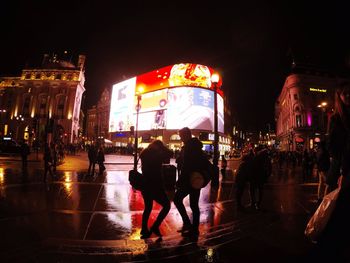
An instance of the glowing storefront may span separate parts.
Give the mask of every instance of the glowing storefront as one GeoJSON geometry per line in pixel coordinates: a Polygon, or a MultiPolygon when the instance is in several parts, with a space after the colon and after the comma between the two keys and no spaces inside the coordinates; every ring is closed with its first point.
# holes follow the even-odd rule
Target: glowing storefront
{"type": "MultiPolygon", "coordinates": [[[[131,142],[131,138],[130,128],[135,125],[136,119],[137,91],[142,90],[141,107],[139,113],[139,121],[138,126],[140,147],[144,147],[150,142],[151,138],[157,138],[163,140],[171,149],[177,149],[181,145],[176,132],[183,127],[188,127],[193,130],[193,134],[197,136],[202,132],[211,133],[214,129],[214,89],[210,79],[214,70],[206,66],[197,64],[184,63],[169,66],[135,77],[113,85],[111,101],[109,124],[109,132],[113,134],[111,137],[113,141],[121,143],[131,142]]],[[[218,89],[218,131],[222,135],[224,131],[224,116],[223,112],[224,104],[222,91],[218,89]]],[[[226,150],[227,146],[221,145],[222,150],[226,150]]]]}

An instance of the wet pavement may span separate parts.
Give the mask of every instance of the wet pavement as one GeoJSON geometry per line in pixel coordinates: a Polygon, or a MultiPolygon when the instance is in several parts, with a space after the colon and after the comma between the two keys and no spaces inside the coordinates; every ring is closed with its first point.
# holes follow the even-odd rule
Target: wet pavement
{"type": "MultiPolygon", "coordinates": [[[[0,254],[1,262],[142,262],[146,261],[171,262],[260,262],[264,260],[271,262],[287,262],[306,261],[314,246],[305,237],[303,233],[306,223],[316,207],[316,186],[315,179],[310,178],[307,183],[300,183],[300,168],[293,169],[286,167],[281,170],[276,170],[266,186],[262,209],[258,211],[248,208],[243,212],[237,211],[234,195],[233,173],[224,181],[220,180],[220,186],[215,189],[209,185],[201,191],[200,202],[201,215],[200,222],[200,235],[197,242],[184,238],[176,231],[182,227],[181,217],[172,202],[170,211],[161,226],[162,239],[154,237],[144,240],[140,239],[140,230],[143,207],[143,200],[141,194],[130,187],[128,180],[128,172],[132,167],[132,156],[106,155],[106,172],[101,175],[87,176],[88,163],[86,153],[80,153],[75,156],[67,156],[63,164],[58,166],[56,176],[43,181],[43,169],[42,156],[33,154],[29,158],[28,167],[23,173],[20,158],[11,156],[0,156],[0,254]]],[[[160,207],[156,203],[150,218],[150,224],[154,221],[160,207]]],[[[229,169],[237,169],[238,161],[229,160],[229,169]]],[[[187,197],[184,203],[190,215],[189,201],[187,197]]],[[[248,207],[249,199],[246,192],[244,202],[248,207]]],[[[168,197],[172,199],[174,192],[168,192],[168,197]]]]}

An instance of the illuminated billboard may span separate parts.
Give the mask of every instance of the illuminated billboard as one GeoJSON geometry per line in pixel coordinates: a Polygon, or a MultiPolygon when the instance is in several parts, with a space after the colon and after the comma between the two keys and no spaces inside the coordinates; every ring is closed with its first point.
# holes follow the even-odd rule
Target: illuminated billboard
{"type": "MultiPolygon", "coordinates": [[[[213,131],[214,123],[214,93],[210,79],[213,70],[203,65],[193,64],[178,64],[170,66],[118,83],[113,86],[110,111],[109,132],[117,132],[130,130],[130,126],[135,126],[136,120],[136,109],[137,99],[135,95],[137,87],[141,86],[144,90],[140,104],[138,130],[169,129],[180,129],[183,127],[188,127],[194,129],[213,131]]],[[[218,91],[218,129],[220,133],[224,131],[223,103],[222,92],[218,91]]]]}

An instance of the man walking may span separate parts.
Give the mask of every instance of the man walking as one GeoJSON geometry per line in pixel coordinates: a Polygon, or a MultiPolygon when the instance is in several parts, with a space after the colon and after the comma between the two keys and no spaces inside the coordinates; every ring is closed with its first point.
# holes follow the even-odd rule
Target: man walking
{"type": "Polygon", "coordinates": [[[191,185],[191,174],[195,171],[200,171],[203,164],[203,160],[204,154],[202,150],[202,144],[198,138],[192,137],[191,130],[187,127],[180,129],[179,134],[184,145],[181,150],[178,160],[178,164],[182,169],[176,184],[177,188],[174,198],[174,203],[178,210],[183,220],[183,228],[178,232],[182,232],[182,236],[194,238],[196,240],[198,240],[200,215],[199,205],[200,189],[194,189],[191,185]],[[182,200],[189,194],[190,204],[192,212],[192,218],[193,216],[192,225],[182,200]]]}

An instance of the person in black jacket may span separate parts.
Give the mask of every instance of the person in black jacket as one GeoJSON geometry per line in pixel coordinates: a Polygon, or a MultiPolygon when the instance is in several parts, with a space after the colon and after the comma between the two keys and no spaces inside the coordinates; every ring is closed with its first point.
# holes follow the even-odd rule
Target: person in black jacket
{"type": "Polygon", "coordinates": [[[242,162],[240,163],[236,173],[235,180],[236,195],[237,209],[239,211],[244,211],[245,209],[244,205],[242,203],[242,197],[248,181],[251,177],[253,166],[253,162],[254,154],[252,150],[247,154],[244,154],[242,158],[242,162]]]}
{"type": "Polygon", "coordinates": [[[332,161],[336,161],[339,163],[341,174],[338,180],[338,187],[340,187],[340,192],[335,207],[318,243],[319,247],[320,247],[321,259],[330,262],[345,262],[344,254],[350,250],[350,215],[349,211],[350,205],[350,86],[348,82],[343,82],[340,86],[335,95],[335,110],[330,120],[328,133],[329,135],[329,150],[332,161]]]}
{"type": "Polygon", "coordinates": [[[252,164],[252,171],[251,175],[249,179],[249,186],[250,186],[249,190],[251,202],[251,207],[257,210],[259,210],[262,202],[264,190],[264,186],[271,174],[272,170],[271,159],[270,159],[268,150],[260,147],[258,147],[254,150],[256,151],[252,164]]]}
{"type": "Polygon", "coordinates": [[[162,222],[170,210],[170,202],[164,189],[162,174],[162,163],[169,163],[172,156],[173,152],[166,147],[160,140],[155,140],[145,149],[140,153],[141,164],[141,168],[144,180],[144,187],[142,191],[142,195],[144,200],[144,209],[142,217],[142,221],[141,238],[148,238],[153,233],[159,237],[163,236],[162,235],[159,229],[162,222]],[[151,228],[149,230],[148,225],[149,218],[153,205],[153,200],[160,204],[162,208],[151,228]]]}
{"type": "Polygon", "coordinates": [[[193,188],[191,184],[191,174],[196,171],[200,171],[205,164],[205,156],[202,148],[203,146],[199,139],[192,136],[191,130],[187,127],[180,129],[179,134],[184,145],[180,153],[180,158],[178,158],[178,163],[182,169],[176,185],[177,189],[174,198],[174,203],[178,210],[183,220],[183,226],[180,231],[184,237],[188,237],[196,239],[198,238],[199,232],[200,212],[199,205],[200,189],[193,188]],[[192,225],[182,200],[189,194],[190,204],[193,220],[192,225]]]}

